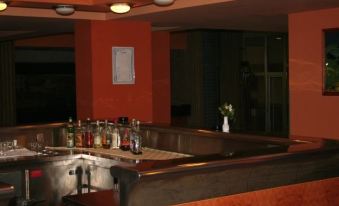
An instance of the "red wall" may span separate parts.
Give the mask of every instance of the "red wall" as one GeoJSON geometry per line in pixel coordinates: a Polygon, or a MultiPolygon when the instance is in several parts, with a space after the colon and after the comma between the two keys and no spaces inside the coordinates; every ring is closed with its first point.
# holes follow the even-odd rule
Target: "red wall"
{"type": "Polygon", "coordinates": [[[168,32],[153,32],[152,37],[152,59],[153,95],[153,123],[159,123],[170,124],[171,120],[170,111],[171,104],[170,93],[170,36],[168,32]]]}
{"type": "Polygon", "coordinates": [[[339,28],[339,8],[308,12],[289,14],[289,79],[290,101],[290,136],[300,136],[323,137],[339,139],[339,96],[322,96],[323,82],[323,29],[335,28],[339,28]]]}
{"type": "Polygon", "coordinates": [[[75,24],[75,34],[74,32],[75,39],[75,51],[76,73],[76,91],[77,119],[85,119],[88,117],[93,118],[93,96],[92,73],[92,60],[91,35],[90,28],[91,30],[91,25],[90,21],[80,21],[75,24]]]}
{"type": "MultiPolygon", "coordinates": [[[[88,25],[84,26],[78,22],[76,27],[79,31],[75,33],[76,45],[76,57],[77,71],[82,71],[83,65],[87,72],[87,67],[91,67],[92,96],[92,118],[97,119],[114,118],[120,116],[127,116],[131,118],[136,118],[142,121],[153,121],[152,88],[151,36],[151,25],[147,22],[119,21],[90,21],[88,25]],[[134,47],[135,56],[135,73],[136,77],[134,85],[112,85],[112,46],[128,47],[134,47]],[[90,35],[90,39],[81,36],[83,35],[90,35]],[[80,30],[86,27],[84,31],[80,30]]],[[[84,93],[79,94],[78,90],[84,91],[88,88],[87,83],[87,78],[83,79],[77,77],[77,94],[79,99],[77,103],[78,110],[77,113],[79,118],[85,117],[84,112],[88,112],[90,109],[86,110],[82,108],[80,104],[84,98],[84,93]]]]}

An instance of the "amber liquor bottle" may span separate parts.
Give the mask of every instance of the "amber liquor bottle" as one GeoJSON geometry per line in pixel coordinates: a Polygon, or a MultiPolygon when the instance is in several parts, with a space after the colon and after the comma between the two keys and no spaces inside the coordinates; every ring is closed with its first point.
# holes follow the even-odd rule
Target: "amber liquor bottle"
{"type": "Polygon", "coordinates": [[[112,146],[111,145],[112,134],[110,126],[108,124],[108,120],[105,120],[104,128],[102,129],[101,133],[102,147],[106,149],[108,149],[112,146]]]}
{"type": "Polygon", "coordinates": [[[128,128],[125,128],[123,137],[121,138],[120,149],[126,151],[128,151],[130,148],[129,133],[129,132],[128,128]]]}
{"type": "Polygon", "coordinates": [[[83,126],[82,128],[81,120],[78,120],[77,126],[75,130],[75,146],[78,147],[84,147],[84,145],[85,133],[83,126]]]}
{"type": "Polygon", "coordinates": [[[86,122],[85,137],[84,146],[88,148],[92,148],[93,146],[93,134],[91,126],[91,123],[89,118],[87,118],[86,122]]]}

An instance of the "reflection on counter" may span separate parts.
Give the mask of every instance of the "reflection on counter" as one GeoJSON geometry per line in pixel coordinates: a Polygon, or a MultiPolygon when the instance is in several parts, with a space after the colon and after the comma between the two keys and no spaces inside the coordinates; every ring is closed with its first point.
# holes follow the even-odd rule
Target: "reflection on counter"
{"type": "Polygon", "coordinates": [[[135,155],[129,151],[125,151],[117,149],[109,149],[99,148],[101,149],[93,148],[72,148],[72,149],[65,147],[46,147],[46,149],[56,151],[73,151],[81,152],[87,154],[87,153],[104,155],[123,158],[127,159],[136,160],[164,160],[175,159],[179,158],[192,157],[192,155],[185,154],[160,150],[145,147],[141,150],[144,152],[140,155],[135,155]]]}

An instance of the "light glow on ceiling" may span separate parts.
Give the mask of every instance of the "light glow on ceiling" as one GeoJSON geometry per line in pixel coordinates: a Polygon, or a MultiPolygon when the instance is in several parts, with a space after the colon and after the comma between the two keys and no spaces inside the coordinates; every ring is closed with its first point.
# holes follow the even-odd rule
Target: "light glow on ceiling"
{"type": "Polygon", "coordinates": [[[131,8],[129,4],[127,3],[116,3],[112,4],[110,8],[112,12],[116,13],[121,14],[129,12],[131,8]]]}
{"type": "Polygon", "coordinates": [[[0,11],[4,11],[7,7],[7,6],[6,2],[2,1],[0,1],[0,11]]]}

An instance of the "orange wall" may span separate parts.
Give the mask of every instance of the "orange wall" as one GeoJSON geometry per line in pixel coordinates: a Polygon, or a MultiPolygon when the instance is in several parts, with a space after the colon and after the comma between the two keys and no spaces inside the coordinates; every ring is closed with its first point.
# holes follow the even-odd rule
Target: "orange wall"
{"type": "MultiPolygon", "coordinates": [[[[152,104],[152,78],[151,45],[151,25],[147,22],[119,21],[90,21],[85,27],[85,31],[76,32],[76,54],[78,51],[81,53],[75,55],[80,58],[76,58],[77,70],[81,72],[82,68],[78,63],[86,67],[91,67],[92,72],[91,81],[92,79],[92,118],[96,119],[113,118],[120,116],[127,116],[131,118],[136,118],[142,121],[153,121],[152,104]],[[122,47],[134,47],[135,56],[135,73],[136,77],[134,85],[112,85],[112,46],[122,47]],[[80,35],[86,35],[86,33],[90,33],[90,39],[88,40],[80,35]],[[90,61],[90,66],[81,61],[90,61]]],[[[88,88],[87,83],[87,79],[82,80],[77,78],[77,92],[88,88]]],[[[82,108],[79,104],[84,98],[83,93],[77,96],[79,99],[77,107],[82,108]]],[[[83,112],[89,112],[86,110],[78,110],[77,113],[80,118],[84,116],[83,112]]],[[[80,28],[83,23],[77,23],[80,28]]]]}
{"type": "Polygon", "coordinates": [[[75,24],[75,34],[74,32],[75,40],[75,51],[76,73],[76,91],[77,119],[85,119],[88,117],[93,118],[93,100],[92,69],[92,62],[91,33],[90,31],[91,27],[90,21],[80,21],[75,24]]]}
{"type": "Polygon", "coordinates": [[[328,138],[339,139],[339,131],[338,127],[339,121],[339,96],[322,96],[323,80],[323,29],[335,28],[339,28],[339,8],[335,9],[320,10],[309,12],[295,13],[289,15],[289,80],[290,102],[290,136],[297,136],[325,137],[328,138]]]}
{"type": "Polygon", "coordinates": [[[74,47],[74,35],[72,34],[65,34],[61,35],[54,35],[42,37],[32,38],[28,39],[16,40],[15,42],[15,46],[18,47],[55,47],[70,48],[74,47]]]}
{"type": "Polygon", "coordinates": [[[161,123],[170,124],[171,120],[170,111],[171,102],[170,95],[170,37],[169,32],[153,32],[152,37],[152,61],[153,93],[153,123],[161,123]]]}
{"type": "Polygon", "coordinates": [[[331,178],[328,179],[284,186],[268,189],[226,196],[204,200],[181,204],[176,206],[312,206],[339,206],[339,190],[337,189],[339,185],[339,178],[331,178]]]}

